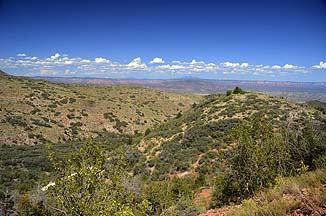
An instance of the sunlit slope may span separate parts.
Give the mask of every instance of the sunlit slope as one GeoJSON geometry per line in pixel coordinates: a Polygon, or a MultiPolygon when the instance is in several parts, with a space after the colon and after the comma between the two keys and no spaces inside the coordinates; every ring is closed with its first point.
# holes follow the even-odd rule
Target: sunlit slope
{"type": "Polygon", "coordinates": [[[240,205],[233,205],[207,211],[206,213],[200,214],[200,216],[236,216],[259,215],[265,216],[274,215],[312,215],[310,216],[319,215],[326,215],[326,210],[325,206],[326,200],[326,180],[325,169],[321,169],[298,176],[294,177],[287,177],[277,178],[276,183],[274,186],[265,189],[256,193],[252,198],[243,200],[240,205]]]}
{"type": "Polygon", "coordinates": [[[152,179],[163,179],[178,176],[206,174],[216,174],[224,169],[226,154],[232,145],[229,140],[228,136],[233,127],[243,119],[257,115],[262,115],[269,119],[275,130],[286,127],[290,127],[296,129],[300,128],[304,124],[318,124],[325,121],[326,117],[324,113],[306,104],[301,104],[287,101],[280,98],[258,93],[249,93],[242,94],[233,94],[229,96],[223,95],[215,95],[207,96],[203,102],[196,105],[193,109],[174,119],[154,129],[141,140],[138,145],[138,149],[144,154],[144,159],[139,172],[147,172],[151,174],[152,179]],[[145,171],[143,167],[147,167],[145,171]]]}
{"type": "Polygon", "coordinates": [[[129,87],[125,86],[109,87],[54,84],[40,80],[34,80],[10,76],[1,71],[0,78],[0,143],[11,144],[36,144],[43,138],[55,142],[87,137],[96,135],[96,132],[105,131],[117,133],[126,133],[131,134],[144,132],[147,128],[161,123],[192,107],[193,103],[197,102],[202,98],[199,96],[191,96],[167,93],[155,90],[137,87],[129,87]]]}

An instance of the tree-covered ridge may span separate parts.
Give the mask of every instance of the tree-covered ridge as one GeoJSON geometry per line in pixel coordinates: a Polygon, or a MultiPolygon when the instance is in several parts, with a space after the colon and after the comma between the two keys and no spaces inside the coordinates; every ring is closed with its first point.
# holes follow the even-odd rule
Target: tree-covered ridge
{"type": "Polygon", "coordinates": [[[198,104],[191,110],[176,118],[165,123],[154,129],[143,138],[138,145],[139,150],[145,155],[146,159],[143,164],[151,174],[153,179],[162,179],[175,176],[209,174],[216,174],[223,168],[225,155],[232,144],[229,138],[229,135],[233,127],[245,119],[252,118],[256,116],[263,116],[272,126],[274,131],[279,131],[283,128],[288,128],[299,133],[302,128],[307,124],[319,125],[324,124],[326,117],[323,113],[306,104],[300,104],[291,102],[275,97],[257,93],[241,92],[241,94],[214,95],[206,96],[204,101],[198,104]]]}

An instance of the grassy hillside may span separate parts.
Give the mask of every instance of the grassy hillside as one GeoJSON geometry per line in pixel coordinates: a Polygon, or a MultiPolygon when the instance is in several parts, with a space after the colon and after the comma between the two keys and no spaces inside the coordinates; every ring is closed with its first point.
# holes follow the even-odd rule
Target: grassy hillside
{"type": "MultiPolygon", "coordinates": [[[[259,214],[266,209],[274,208],[287,213],[299,209],[303,204],[292,200],[298,197],[291,188],[290,200],[283,200],[283,190],[276,189],[266,193],[266,202],[248,200],[254,193],[276,183],[276,187],[281,187],[278,176],[295,176],[313,170],[325,168],[326,136],[326,117],[323,103],[315,102],[300,104],[260,93],[244,92],[239,88],[226,94],[202,96],[172,94],[138,87],[106,87],[52,84],[44,81],[15,77],[0,73],[0,84],[4,87],[0,91],[0,201],[6,200],[6,189],[12,194],[16,191],[20,194],[13,199],[16,206],[9,207],[24,212],[30,211],[26,206],[30,205],[36,211],[43,210],[52,211],[44,197],[59,198],[50,194],[46,191],[41,192],[35,186],[44,186],[53,181],[60,181],[68,189],[73,189],[71,193],[78,196],[79,192],[72,192],[76,189],[75,184],[64,184],[62,173],[58,173],[58,167],[65,165],[62,169],[67,179],[73,177],[80,183],[92,176],[94,184],[102,186],[111,182],[106,179],[112,177],[98,178],[92,174],[94,164],[102,160],[104,167],[100,168],[112,173],[114,181],[119,184],[116,195],[132,195],[131,205],[136,208],[141,200],[151,206],[145,215],[196,215],[210,207],[221,206],[247,199],[240,207],[215,210],[226,212],[241,208],[245,215],[252,215],[250,208],[254,207],[259,214]],[[53,142],[51,156],[56,155],[58,162],[49,161],[49,145],[43,145],[45,139],[53,142]],[[87,154],[92,155],[93,150],[100,152],[101,159],[89,159],[87,154]],[[243,189],[248,182],[252,183],[249,193],[243,189]],[[74,175],[78,170],[84,175],[74,175]],[[40,192],[43,196],[33,196],[40,192]],[[90,164],[84,166],[84,160],[90,164]],[[116,170],[124,171],[119,174],[116,170]],[[237,138],[231,137],[240,134],[237,138]]],[[[318,171],[305,177],[296,177],[289,181],[290,186],[302,190],[306,188],[313,204],[319,209],[325,197],[317,195],[324,192],[325,179],[318,171]]],[[[67,192],[58,186],[60,193],[67,192]]],[[[125,196],[120,201],[125,204],[125,196]]],[[[107,192],[98,194],[99,198],[107,192]]]]}
{"type": "Polygon", "coordinates": [[[243,119],[258,115],[264,115],[273,126],[275,131],[286,126],[298,130],[305,124],[319,124],[326,119],[325,113],[322,112],[309,105],[291,102],[275,97],[258,93],[249,93],[244,94],[218,95],[207,96],[203,102],[199,104],[193,109],[154,129],[139,142],[138,149],[144,154],[145,158],[142,166],[147,168],[153,180],[172,178],[176,176],[180,177],[188,175],[194,176],[212,174],[216,174],[224,169],[226,155],[232,144],[229,140],[228,136],[233,127],[243,119]]]}
{"type": "Polygon", "coordinates": [[[180,112],[190,109],[192,105],[200,100],[200,96],[192,96],[173,94],[144,88],[123,86],[111,87],[86,86],[74,85],[53,84],[42,80],[34,80],[10,76],[1,71],[0,78],[0,144],[16,144],[20,145],[27,144],[38,144],[42,138],[49,140],[56,143],[65,141],[94,136],[96,132],[106,131],[116,133],[122,133],[131,134],[144,132],[147,128],[152,127],[175,116],[180,112]]]}
{"type": "Polygon", "coordinates": [[[219,216],[223,215],[228,216],[236,216],[259,215],[263,216],[278,215],[326,215],[326,190],[325,186],[326,180],[326,170],[318,170],[316,171],[306,173],[300,176],[283,178],[278,178],[277,183],[273,186],[257,193],[250,199],[243,200],[240,205],[230,206],[222,208],[210,210],[200,215],[201,216],[219,216]]]}

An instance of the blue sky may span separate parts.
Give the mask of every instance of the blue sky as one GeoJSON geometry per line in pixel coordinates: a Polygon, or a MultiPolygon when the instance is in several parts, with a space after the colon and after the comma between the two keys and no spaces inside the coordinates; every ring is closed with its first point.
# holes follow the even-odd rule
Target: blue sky
{"type": "Polygon", "coordinates": [[[326,81],[326,0],[286,0],[236,1],[232,0],[218,1],[201,0],[197,1],[167,0],[146,0],[86,1],[68,0],[46,1],[0,0],[0,69],[11,74],[33,76],[64,76],[124,78],[128,77],[143,78],[175,78],[188,76],[217,79],[285,80],[296,81],[326,81]]]}

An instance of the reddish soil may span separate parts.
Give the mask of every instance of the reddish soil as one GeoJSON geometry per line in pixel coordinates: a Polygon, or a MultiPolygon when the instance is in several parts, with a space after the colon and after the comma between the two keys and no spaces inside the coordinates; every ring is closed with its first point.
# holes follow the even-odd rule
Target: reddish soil
{"type": "Polygon", "coordinates": [[[295,210],[295,211],[287,215],[290,216],[307,216],[305,215],[314,216],[326,216],[326,205],[325,207],[321,207],[314,211],[315,212],[310,213],[305,209],[304,208],[295,210]]]}
{"type": "Polygon", "coordinates": [[[211,195],[212,189],[210,188],[206,188],[208,189],[204,189],[200,192],[195,195],[194,204],[198,204],[203,202],[208,203],[210,203],[211,199],[211,195]]]}
{"type": "Polygon", "coordinates": [[[231,209],[234,210],[235,208],[239,208],[239,206],[233,206],[231,207],[226,207],[217,209],[213,209],[209,210],[205,213],[198,215],[201,216],[223,216],[227,214],[231,209]]]}

